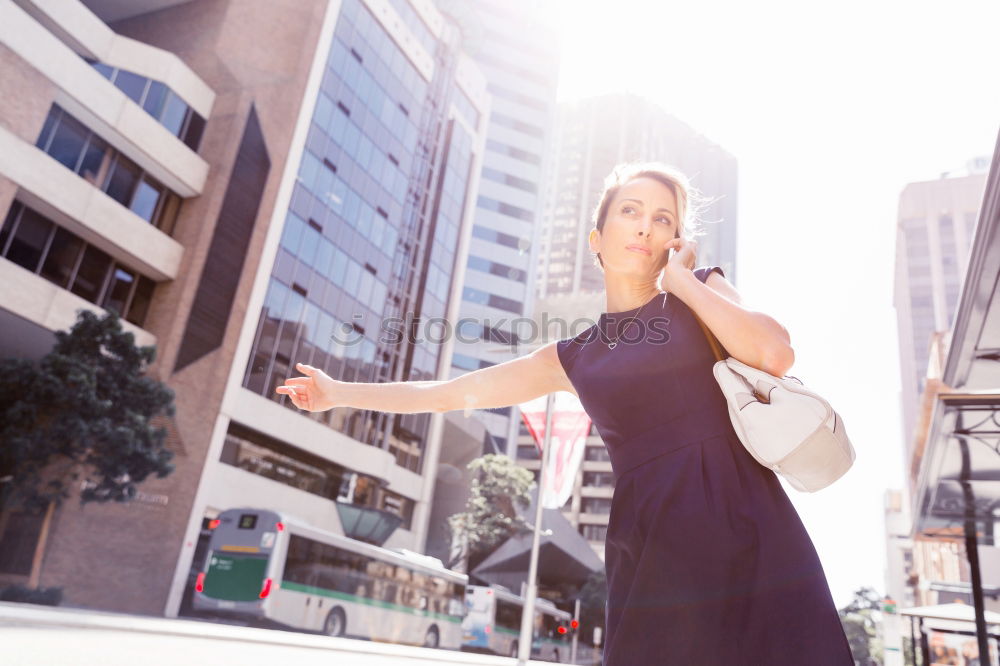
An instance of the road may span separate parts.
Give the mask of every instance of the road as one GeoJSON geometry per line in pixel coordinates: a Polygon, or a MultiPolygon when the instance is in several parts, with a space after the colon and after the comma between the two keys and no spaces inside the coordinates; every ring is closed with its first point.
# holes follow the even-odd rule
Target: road
{"type": "MultiPolygon", "coordinates": [[[[515,659],[281,631],[188,620],[136,616],[85,610],[0,602],[0,643],[3,647],[4,666],[163,666],[231,663],[243,666],[321,666],[427,666],[434,664],[461,666],[514,666],[515,659]]],[[[546,662],[530,661],[531,666],[540,666],[546,662]]]]}

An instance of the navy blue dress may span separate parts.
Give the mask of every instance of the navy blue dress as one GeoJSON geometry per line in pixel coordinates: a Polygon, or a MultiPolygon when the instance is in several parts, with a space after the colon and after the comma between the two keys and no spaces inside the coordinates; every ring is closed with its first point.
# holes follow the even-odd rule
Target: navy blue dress
{"type": "MultiPolygon", "coordinates": [[[[561,363],[608,449],[616,481],[607,533],[605,565],[609,584],[603,666],[694,665],[765,665],[854,666],[851,652],[814,545],[774,472],[758,464],[743,447],[732,426],[726,401],[712,373],[713,353],[690,309],[676,296],[662,292],[642,307],[620,313],[603,313],[598,322],[575,337],[556,343],[561,363]],[[612,350],[607,343],[619,339],[612,350]]],[[[717,265],[694,270],[703,283],[712,269],[724,275],[717,265]]]]}

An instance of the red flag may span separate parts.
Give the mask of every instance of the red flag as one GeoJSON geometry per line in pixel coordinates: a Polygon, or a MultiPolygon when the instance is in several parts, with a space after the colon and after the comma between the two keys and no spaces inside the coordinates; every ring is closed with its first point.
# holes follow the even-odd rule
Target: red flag
{"type": "MultiPolygon", "coordinates": [[[[572,493],[575,477],[582,461],[587,436],[591,427],[591,421],[576,396],[567,392],[560,391],[555,393],[552,420],[551,450],[545,472],[545,487],[542,501],[545,508],[562,508],[572,493]]],[[[540,451],[544,443],[547,395],[519,405],[524,420],[540,451]]]]}

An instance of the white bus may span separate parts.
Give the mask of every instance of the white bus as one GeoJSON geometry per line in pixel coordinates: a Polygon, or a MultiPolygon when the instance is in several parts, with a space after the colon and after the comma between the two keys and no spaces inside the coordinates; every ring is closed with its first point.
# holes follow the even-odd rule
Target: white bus
{"type": "MultiPolygon", "coordinates": [[[[495,585],[487,586],[467,585],[465,598],[466,616],[462,623],[463,634],[462,649],[466,651],[486,652],[513,657],[517,656],[524,599],[503,587],[495,585]]],[[[547,599],[536,599],[531,655],[532,659],[568,664],[570,656],[570,636],[568,628],[572,618],[571,614],[558,608],[547,599]]]]}
{"type": "Polygon", "coordinates": [[[212,533],[191,603],[196,610],[270,621],[295,629],[388,642],[456,649],[461,648],[464,592],[468,576],[444,568],[440,560],[403,550],[386,549],[317,529],[272,511],[248,508],[225,510],[210,525],[212,533]]]}

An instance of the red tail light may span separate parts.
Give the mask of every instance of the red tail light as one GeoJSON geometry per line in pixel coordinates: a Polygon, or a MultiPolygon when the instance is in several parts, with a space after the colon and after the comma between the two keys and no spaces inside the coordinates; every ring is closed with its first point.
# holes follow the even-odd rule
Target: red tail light
{"type": "Polygon", "coordinates": [[[566,627],[562,626],[559,626],[557,630],[559,634],[565,634],[568,632],[567,631],[566,627]]]}
{"type": "Polygon", "coordinates": [[[198,574],[195,587],[196,591],[203,592],[204,588],[204,584],[205,574],[204,572],[198,574]]]}
{"type": "Polygon", "coordinates": [[[489,634],[491,634],[492,630],[492,626],[490,625],[486,625],[484,629],[484,633],[489,634]]]}
{"type": "Polygon", "coordinates": [[[263,599],[267,597],[271,591],[272,583],[272,578],[268,578],[264,580],[261,592],[260,593],[259,598],[263,599]]]}
{"type": "Polygon", "coordinates": [[[214,519],[209,522],[208,527],[210,529],[214,529],[218,527],[222,520],[218,519],[214,519]]]}
{"type": "Polygon", "coordinates": [[[284,524],[282,522],[278,522],[277,524],[276,522],[276,528],[278,532],[282,532],[285,528],[284,524]]]}

